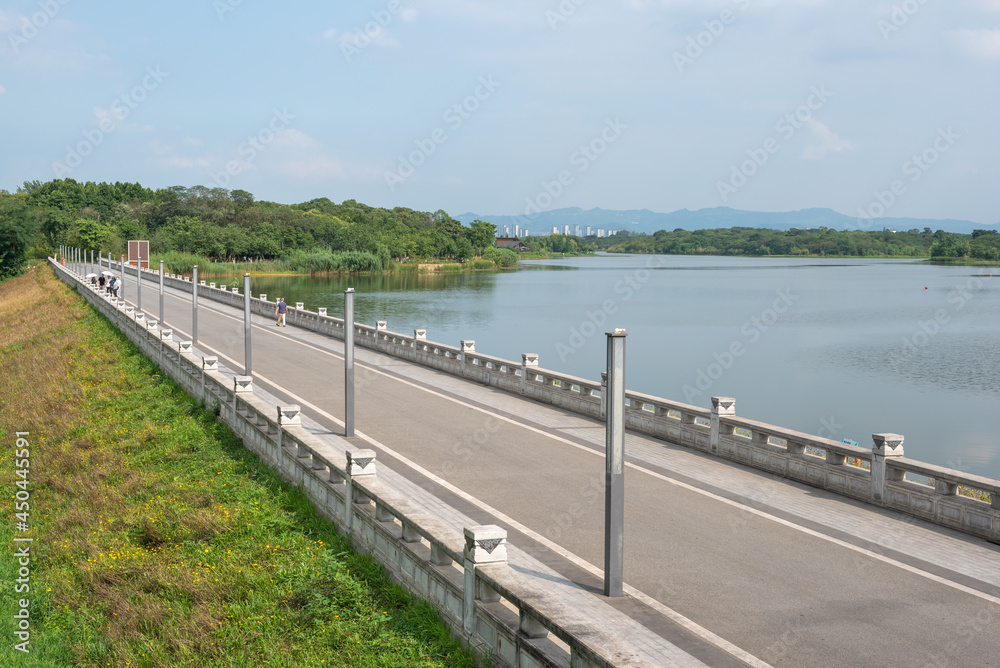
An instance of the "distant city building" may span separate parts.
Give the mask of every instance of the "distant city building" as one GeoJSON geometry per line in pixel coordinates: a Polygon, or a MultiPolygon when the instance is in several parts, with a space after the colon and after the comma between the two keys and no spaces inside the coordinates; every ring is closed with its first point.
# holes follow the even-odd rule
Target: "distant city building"
{"type": "Polygon", "coordinates": [[[593,232],[592,233],[592,228],[591,226],[587,226],[586,229],[586,236],[592,236],[593,232]]]}
{"type": "Polygon", "coordinates": [[[507,237],[497,238],[495,246],[498,248],[509,248],[520,251],[527,250],[527,247],[517,238],[507,237]]]}
{"type": "Polygon", "coordinates": [[[597,232],[597,238],[601,238],[605,237],[605,230],[598,227],[597,232]]]}
{"type": "Polygon", "coordinates": [[[551,234],[558,234],[558,228],[557,226],[553,226],[551,229],[551,234]]]}
{"type": "Polygon", "coordinates": [[[570,227],[567,223],[564,227],[563,234],[568,236],[569,234],[570,236],[570,227]]]}

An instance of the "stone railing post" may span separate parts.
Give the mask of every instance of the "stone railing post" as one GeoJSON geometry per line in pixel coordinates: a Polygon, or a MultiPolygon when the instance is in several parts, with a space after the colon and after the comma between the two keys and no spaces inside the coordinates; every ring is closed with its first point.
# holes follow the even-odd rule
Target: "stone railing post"
{"type": "Polygon", "coordinates": [[[477,598],[489,602],[499,600],[499,595],[485,587],[480,587],[478,592],[476,585],[476,566],[484,564],[507,563],[506,543],[507,539],[507,531],[496,525],[471,526],[464,529],[465,542],[464,555],[464,591],[463,624],[466,635],[471,635],[475,618],[475,602],[477,598]]]}
{"type": "MultiPolygon", "coordinates": [[[[301,426],[301,408],[297,405],[290,405],[286,406],[278,405],[277,410],[278,433],[277,434],[277,449],[275,457],[275,463],[280,471],[282,467],[283,440],[284,431],[287,426],[301,426]]],[[[297,448],[295,455],[299,454],[297,448]]]]}
{"type": "Polygon", "coordinates": [[[528,378],[528,369],[538,367],[538,353],[522,353],[521,382],[521,393],[524,394],[526,393],[528,378]]]}
{"type": "Polygon", "coordinates": [[[353,503],[364,504],[369,503],[371,499],[361,491],[354,488],[353,479],[359,476],[376,476],[376,467],[375,463],[376,455],[375,451],[368,449],[361,450],[346,450],[346,467],[344,505],[344,521],[346,529],[349,533],[353,528],[353,503]]]}
{"type": "Polygon", "coordinates": [[[607,411],[607,372],[603,371],[601,374],[601,393],[600,416],[601,420],[606,419],[607,411]]]}
{"type": "Polygon", "coordinates": [[[471,364],[471,360],[468,359],[468,354],[475,352],[475,340],[460,340],[460,349],[462,357],[462,365],[471,364]]]}
{"type": "Polygon", "coordinates": [[[386,338],[385,334],[388,330],[387,325],[387,321],[383,320],[378,320],[376,323],[376,331],[374,337],[374,342],[377,349],[381,350],[387,348],[386,338]]]}
{"type": "Polygon", "coordinates": [[[711,399],[713,406],[710,421],[710,448],[713,453],[719,453],[721,428],[720,417],[725,416],[735,416],[735,399],[730,397],[712,397],[711,399]]]}
{"type": "Polygon", "coordinates": [[[218,371],[218,360],[217,356],[202,356],[202,372],[201,376],[202,400],[205,404],[207,408],[212,409],[208,402],[208,393],[206,379],[206,375],[208,371],[218,371]]]}
{"type": "Polygon", "coordinates": [[[422,352],[421,346],[423,345],[421,341],[426,341],[427,337],[427,329],[413,329],[413,347],[412,349],[413,359],[417,359],[418,352],[422,352]]]}
{"type": "Polygon", "coordinates": [[[327,316],[327,307],[318,307],[317,310],[317,315],[320,316],[327,316]]]}
{"type": "Polygon", "coordinates": [[[886,481],[900,481],[904,475],[902,471],[889,472],[885,459],[900,458],[904,456],[903,443],[904,439],[903,435],[888,433],[873,434],[873,442],[871,466],[871,502],[881,505],[885,503],[885,491],[886,481]]]}

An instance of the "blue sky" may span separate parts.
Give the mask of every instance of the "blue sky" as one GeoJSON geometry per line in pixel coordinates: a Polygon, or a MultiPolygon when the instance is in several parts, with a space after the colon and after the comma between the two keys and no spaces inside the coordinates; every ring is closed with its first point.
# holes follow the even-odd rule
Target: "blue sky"
{"type": "Polygon", "coordinates": [[[713,0],[389,1],[350,3],[264,3],[252,0],[206,0],[165,3],[0,0],[0,113],[4,119],[0,187],[13,191],[22,181],[67,176],[83,181],[138,181],[149,187],[206,185],[246,189],[258,198],[290,203],[320,197],[451,213],[512,214],[570,206],[665,211],[722,206],[771,212],[826,206],[850,215],[962,218],[985,224],[997,223],[1000,74],[1000,0],[910,0],[891,2],[844,0],[713,0]]]}

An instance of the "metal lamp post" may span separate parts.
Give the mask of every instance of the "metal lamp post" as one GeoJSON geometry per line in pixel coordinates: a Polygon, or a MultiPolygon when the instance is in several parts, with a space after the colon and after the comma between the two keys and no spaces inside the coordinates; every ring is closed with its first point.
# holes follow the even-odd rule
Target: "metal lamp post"
{"type": "Polygon", "coordinates": [[[605,518],[605,567],[604,594],[609,597],[621,597],[623,592],[624,508],[624,412],[625,390],[625,339],[627,335],[624,330],[617,329],[607,334],[606,473],[605,518]]]}

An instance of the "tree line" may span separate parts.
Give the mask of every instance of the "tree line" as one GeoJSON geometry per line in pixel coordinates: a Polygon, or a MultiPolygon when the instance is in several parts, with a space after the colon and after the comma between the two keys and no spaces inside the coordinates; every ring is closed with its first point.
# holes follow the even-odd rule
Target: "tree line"
{"type": "Polygon", "coordinates": [[[830,228],[778,230],[742,227],[716,229],[659,231],[651,235],[623,232],[607,238],[588,237],[581,242],[581,248],[614,252],[698,255],[880,257],[931,257],[992,260],[1000,260],[1000,234],[995,230],[976,230],[970,235],[956,234],[928,228],[903,231],[835,230],[830,228]]]}
{"type": "MultiPolygon", "coordinates": [[[[81,183],[71,179],[58,179],[47,182],[27,181],[14,193],[0,192],[0,271],[11,273],[28,257],[47,257],[62,244],[121,256],[129,239],[149,239],[151,253],[195,255],[217,261],[270,260],[317,251],[362,254],[376,258],[384,271],[392,261],[420,258],[450,258],[463,262],[487,253],[491,258],[496,226],[479,220],[466,227],[442,210],[431,213],[400,207],[389,209],[373,207],[348,199],[338,205],[325,197],[291,205],[257,200],[246,190],[178,186],[153,190],[136,183],[81,183]]],[[[501,254],[500,260],[510,263],[508,254],[501,254]]]]}
{"type": "MultiPolygon", "coordinates": [[[[0,190],[0,277],[15,274],[27,258],[50,256],[62,244],[121,256],[129,239],[149,239],[151,253],[194,264],[200,257],[218,262],[253,261],[281,261],[282,266],[307,271],[387,271],[404,260],[451,259],[504,266],[517,265],[517,253],[493,247],[495,225],[477,220],[467,227],[442,210],[427,213],[399,206],[391,209],[374,207],[349,199],[338,204],[325,197],[290,205],[256,200],[248,191],[200,186],[148,189],[137,183],[81,183],[69,178],[45,182],[27,181],[13,193],[0,190]]],[[[828,228],[779,230],[736,227],[725,229],[659,231],[651,235],[624,232],[604,238],[556,234],[522,239],[530,252],[539,254],[595,251],[703,255],[878,257],[927,257],[1000,261],[1000,234],[995,230],[976,230],[970,235],[924,230],[840,231],[828,228]]]]}

